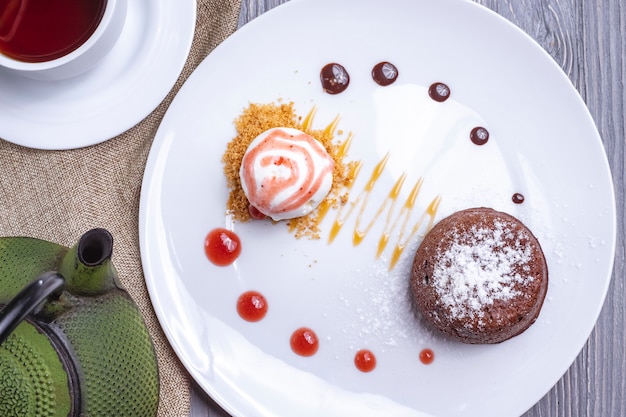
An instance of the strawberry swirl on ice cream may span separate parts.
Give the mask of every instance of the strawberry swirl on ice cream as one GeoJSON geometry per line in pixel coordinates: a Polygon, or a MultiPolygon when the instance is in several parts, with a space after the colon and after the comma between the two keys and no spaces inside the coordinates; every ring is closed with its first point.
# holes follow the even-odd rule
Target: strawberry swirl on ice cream
{"type": "Polygon", "coordinates": [[[244,155],[239,173],[243,190],[251,205],[262,213],[276,221],[304,216],[316,208],[328,194],[332,186],[334,161],[320,142],[311,136],[297,129],[280,127],[268,130],[256,137],[249,145],[244,155]]]}

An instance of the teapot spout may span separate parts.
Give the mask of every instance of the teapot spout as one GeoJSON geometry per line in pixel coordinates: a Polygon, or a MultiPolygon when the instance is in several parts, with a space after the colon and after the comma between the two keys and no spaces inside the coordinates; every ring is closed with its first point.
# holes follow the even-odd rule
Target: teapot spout
{"type": "Polygon", "coordinates": [[[74,295],[95,296],[102,294],[112,289],[120,287],[117,273],[111,261],[113,246],[113,237],[106,229],[98,228],[87,231],[67,253],[60,263],[59,273],[66,279],[66,290],[74,295]]]}
{"type": "Polygon", "coordinates": [[[94,267],[102,264],[111,258],[113,249],[113,239],[111,234],[106,229],[96,228],[89,231],[82,235],[77,245],[77,255],[79,262],[85,265],[94,267]]]}

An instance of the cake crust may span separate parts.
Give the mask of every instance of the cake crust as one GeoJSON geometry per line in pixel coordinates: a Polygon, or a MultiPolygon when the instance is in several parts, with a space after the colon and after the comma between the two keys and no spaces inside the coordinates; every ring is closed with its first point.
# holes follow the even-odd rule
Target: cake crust
{"type": "Polygon", "coordinates": [[[410,289],[415,307],[430,324],[460,342],[476,344],[499,343],[522,333],[536,321],[544,301],[548,285],[548,267],[538,240],[522,222],[511,215],[488,208],[463,209],[438,222],[425,237],[416,252],[411,272],[410,289]]]}

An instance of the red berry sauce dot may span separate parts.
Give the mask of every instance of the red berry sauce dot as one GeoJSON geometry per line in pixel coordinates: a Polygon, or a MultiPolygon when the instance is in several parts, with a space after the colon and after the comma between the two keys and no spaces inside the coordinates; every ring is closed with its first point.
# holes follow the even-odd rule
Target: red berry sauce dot
{"type": "Polygon", "coordinates": [[[483,127],[476,127],[471,130],[470,134],[470,138],[473,143],[480,146],[486,144],[489,139],[489,134],[488,130],[483,127]]]}
{"type": "Polygon", "coordinates": [[[232,231],[222,228],[216,228],[209,232],[205,238],[204,247],[205,253],[208,259],[214,264],[218,266],[226,266],[231,264],[237,259],[241,252],[241,243],[239,237],[232,231]]]}
{"type": "Polygon", "coordinates": [[[440,82],[436,82],[431,85],[428,91],[429,96],[434,100],[438,102],[443,102],[447,100],[450,96],[451,92],[449,87],[444,83],[440,82]]]}
{"type": "Polygon", "coordinates": [[[512,201],[516,204],[522,204],[525,200],[525,198],[523,194],[519,193],[515,193],[512,197],[512,201]]]}
{"type": "Polygon", "coordinates": [[[376,358],[373,352],[369,350],[365,349],[360,349],[355,355],[354,362],[357,369],[363,372],[370,372],[374,370],[376,366],[376,358]]]}
{"type": "Polygon", "coordinates": [[[264,318],[268,309],[268,304],[264,296],[260,293],[256,291],[247,291],[239,296],[237,303],[237,311],[241,318],[250,322],[257,322],[264,318]]]}
{"type": "Polygon", "coordinates": [[[434,353],[431,349],[425,348],[427,349],[424,349],[420,352],[419,357],[420,361],[425,365],[429,365],[433,363],[434,359],[434,353]]]}
{"type": "Polygon", "coordinates": [[[318,351],[319,345],[319,340],[317,336],[314,331],[306,327],[302,327],[294,331],[291,337],[290,341],[290,345],[293,352],[301,356],[307,357],[312,356],[318,351]]]}

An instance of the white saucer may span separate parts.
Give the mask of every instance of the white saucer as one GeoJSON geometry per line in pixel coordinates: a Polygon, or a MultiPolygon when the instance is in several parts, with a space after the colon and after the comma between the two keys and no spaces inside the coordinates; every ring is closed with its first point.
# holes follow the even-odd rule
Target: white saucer
{"type": "Polygon", "coordinates": [[[31,80],[12,75],[0,69],[0,138],[26,147],[51,150],[72,149],[96,144],[105,141],[126,131],[147,116],[163,100],[178,78],[189,53],[195,29],[196,9],[196,0],[186,0],[173,2],[165,0],[135,0],[128,3],[127,20],[117,44],[108,56],[94,70],[75,78],[55,82],[31,80]]]}

